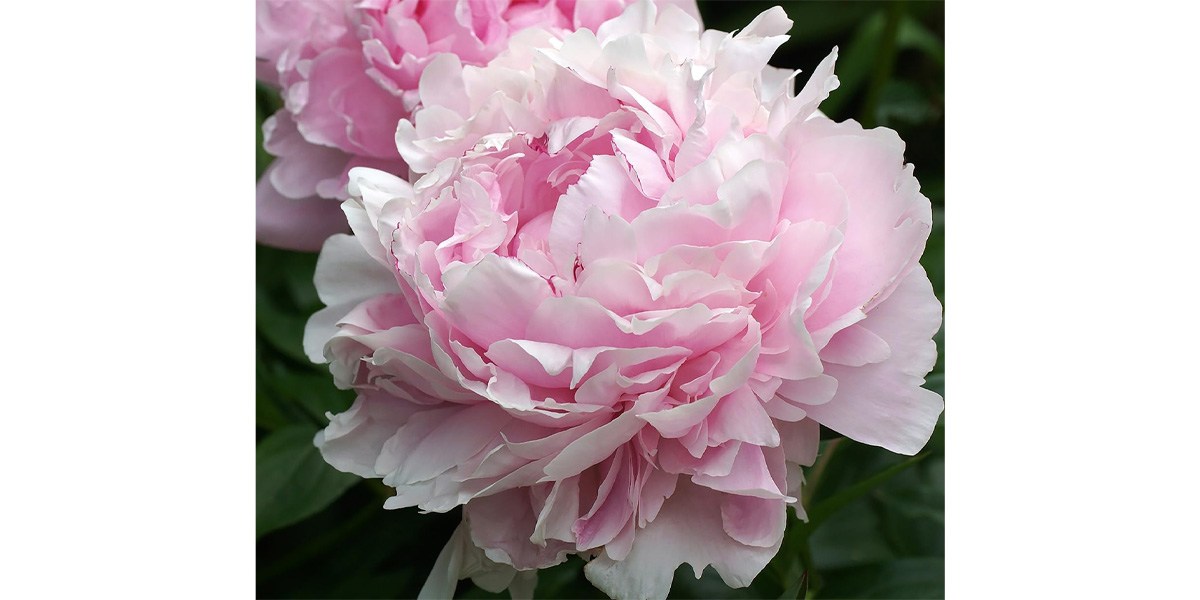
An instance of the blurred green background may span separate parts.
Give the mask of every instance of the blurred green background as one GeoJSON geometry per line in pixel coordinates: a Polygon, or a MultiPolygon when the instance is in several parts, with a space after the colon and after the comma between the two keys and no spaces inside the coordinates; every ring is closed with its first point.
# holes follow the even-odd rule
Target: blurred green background
{"type": "MultiPolygon", "coordinates": [[[[459,512],[420,515],[416,509],[385,511],[381,505],[390,492],[382,484],[335,471],[324,463],[310,440],[327,421],[323,413],[347,409],[354,395],[335,389],[324,365],[310,364],[300,345],[305,319],[321,307],[311,280],[317,256],[256,247],[257,399],[257,596],[265,598],[415,598],[437,555],[460,519],[459,512]]],[[[782,551],[749,588],[728,590],[711,569],[698,581],[686,565],[676,573],[672,598],[941,598],[944,594],[944,435],[940,423],[924,453],[912,460],[826,433],[818,463],[809,470],[804,502],[812,518],[807,526],[792,518],[782,551]]],[[[842,84],[820,108],[832,118],[895,129],[907,143],[906,156],[934,207],[934,228],[922,261],[943,304],[944,10],[941,2],[699,2],[706,27],[728,31],[744,27],[760,12],[779,3],[795,23],[790,40],[774,55],[773,66],[804,69],[800,82],[836,44],[840,56],[836,70],[842,84]]],[[[576,558],[541,573],[537,598],[603,598],[582,576],[582,560],[576,558]]],[[[261,123],[280,106],[278,95],[259,84],[257,93],[258,173],[272,160],[262,149],[261,123]]],[[[938,332],[939,360],[925,387],[943,394],[943,337],[938,332]]],[[[459,584],[457,595],[463,598],[508,597],[479,590],[467,580],[459,584]]]]}

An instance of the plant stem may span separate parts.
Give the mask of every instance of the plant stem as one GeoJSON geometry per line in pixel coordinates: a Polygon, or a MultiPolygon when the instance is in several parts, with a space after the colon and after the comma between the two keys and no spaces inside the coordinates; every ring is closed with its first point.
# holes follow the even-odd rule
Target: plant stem
{"type": "Polygon", "coordinates": [[[810,470],[801,493],[802,506],[806,507],[810,507],[812,501],[815,496],[815,491],[830,460],[836,450],[843,442],[844,438],[838,438],[827,442],[824,452],[820,453],[810,470]]]}
{"type": "MultiPolygon", "coordinates": [[[[809,590],[816,590],[821,584],[821,578],[814,565],[808,538],[812,530],[810,524],[796,520],[786,531],[783,547],[799,556],[801,570],[807,572],[809,590]]],[[[831,458],[842,442],[841,438],[829,441],[808,472],[801,494],[801,507],[810,507],[814,493],[831,458]]],[[[778,573],[782,582],[801,575],[801,573],[778,573]]]]}
{"type": "Polygon", "coordinates": [[[818,590],[822,584],[822,578],[815,568],[812,557],[812,554],[808,538],[808,533],[806,531],[798,550],[804,568],[807,572],[809,590],[818,590]]]}

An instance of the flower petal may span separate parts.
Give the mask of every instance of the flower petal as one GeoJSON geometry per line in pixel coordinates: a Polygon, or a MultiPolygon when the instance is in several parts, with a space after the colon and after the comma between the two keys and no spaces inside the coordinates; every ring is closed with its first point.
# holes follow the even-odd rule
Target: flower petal
{"type": "Polygon", "coordinates": [[[306,252],[318,251],[325,239],[334,234],[350,230],[338,202],[313,195],[302,199],[289,198],[280,193],[271,182],[270,174],[276,165],[272,165],[258,182],[256,200],[256,241],[261,244],[278,248],[306,252]]]}
{"type": "Polygon", "coordinates": [[[658,599],[667,597],[676,568],[684,563],[691,564],[698,579],[706,566],[713,566],[726,585],[735,588],[746,587],[778,551],[780,542],[768,547],[747,546],[735,540],[724,530],[721,512],[722,494],[680,479],[674,492],[663,505],[656,518],[639,531],[625,560],[615,561],[603,551],[585,566],[586,578],[610,597],[626,599],[658,599]]]}
{"type": "Polygon", "coordinates": [[[901,454],[914,455],[927,443],[945,403],[938,394],[920,387],[936,361],[936,346],[932,339],[941,323],[941,309],[923,269],[917,267],[900,284],[888,299],[871,311],[861,325],[880,337],[892,348],[892,356],[883,362],[856,367],[828,364],[827,373],[838,380],[837,392],[829,402],[805,408],[814,420],[857,441],[882,447],[901,454]]]}

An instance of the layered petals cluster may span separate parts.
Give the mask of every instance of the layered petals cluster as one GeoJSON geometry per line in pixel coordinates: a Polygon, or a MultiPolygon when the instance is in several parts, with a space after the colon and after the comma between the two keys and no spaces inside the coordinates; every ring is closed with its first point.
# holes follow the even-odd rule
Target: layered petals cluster
{"type": "Polygon", "coordinates": [[[411,172],[407,178],[372,168],[350,168],[344,213],[354,234],[329,237],[317,262],[316,285],[326,308],[311,318],[305,335],[306,352],[328,364],[339,386],[359,392],[352,409],[337,415],[315,441],[328,462],[340,470],[378,479],[396,490],[385,506],[443,512],[462,506],[464,522],[441,556],[424,593],[445,597],[457,578],[470,576],[489,589],[529,590],[530,574],[579,554],[592,584],[615,598],[664,598],[677,566],[712,567],[730,587],[746,587],[780,549],[789,506],[801,517],[802,468],[817,455],[821,425],[856,440],[911,456],[924,447],[944,406],[940,396],[921,387],[934,362],[942,309],[919,262],[933,214],[894,131],[829,120],[816,109],[837,85],[834,50],[795,92],[796,73],[767,65],[793,25],[780,8],[769,9],[736,34],[703,30],[692,14],[676,6],[639,2],[594,29],[524,28],[488,63],[475,66],[456,54],[439,54],[423,66],[409,117],[400,120],[393,143],[411,172]]]}
{"type": "MultiPolygon", "coordinates": [[[[361,165],[403,175],[406,170],[394,143],[396,123],[410,114],[420,101],[419,82],[426,65],[442,54],[452,54],[465,64],[484,64],[505,49],[514,33],[533,26],[560,32],[595,27],[618,14],[630,0],[257,0],[256,68],[259,80],[279,88],[285,106],[264,123],[264,148],[276,159],[259,181],[257,192],[257,238],[260,243],[293,250],[316,251],[330,234],[348,230],[338,204],[347,197],[348,170],[361,165]]],[[[695,0],[672,0],[696,16],[695,0]]]]}

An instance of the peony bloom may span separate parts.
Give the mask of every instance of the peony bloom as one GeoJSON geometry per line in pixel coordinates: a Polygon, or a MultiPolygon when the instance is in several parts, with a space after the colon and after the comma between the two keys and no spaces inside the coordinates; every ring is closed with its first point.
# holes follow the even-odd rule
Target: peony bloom
{"type": "Polygon", "coordinates": [[[943,408],[942,398],[920,386],[934,363],[941,308],[918,261],[931,227],[931,211],[895,132],[826,119],[815,108],[837,85],[831,54],[795,94],[792,72],[766,66],[792,25],[780,8],[769,9],[735,35],[705,30],[683,10],[642,1],[593,31],[526,30],[487,66],[468,66],[451,54],[430,60],[418,85],[419,107],[395,135],[413,182],[373,169],[352,169],[345,211],[354,234],[327,239],[317,266],[316,285],[327,308],[311,317],[305,347],[314,361],[327,361],[339,386],[359,391],[354,407],[336,417],[314,442],[336,469],[381,479],[397,491],[384,505],[442,512],[463,506],[463,524],[441,555],[424,594],[446,597],[459,577],[472,577],[486,588],[528,591],[533,571],[582,554],[590,582],[615,598],[664,598],[677,567],[687,562],[698,575],[710,564],[731,587],[747,586],[780,548],[789,504],[803,519],[798,490],[818,448],[820,425],[899,453],[914,454],[926,443],[943,408]]]}
{"type": "MultiPolygon", "coordinates": [[[[265,149],[278,158],[262,177],[257,190],[257,241],[282,248],[315,251],[328,235],[348,229],[336,203],[321,199],[346,199],[347,171],[355,166],[370,166],[401,174],[405,167],[394,144],[396,121],[409,115],[420,99],[418,84],[424,68],[441,53],[454,54],[463,64],[482,65],[505,49],[512,33],[535,26],[561,31],[595,27],[618,14],[632,0],[257,0],[257,77],[281,88],[285,106],[264,124],[265,149]]],[[[697,17],[695,0],[671,0],[697,17]]]]}

